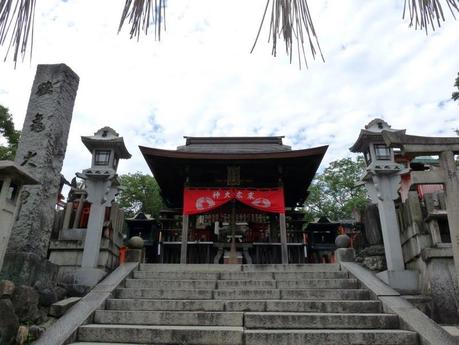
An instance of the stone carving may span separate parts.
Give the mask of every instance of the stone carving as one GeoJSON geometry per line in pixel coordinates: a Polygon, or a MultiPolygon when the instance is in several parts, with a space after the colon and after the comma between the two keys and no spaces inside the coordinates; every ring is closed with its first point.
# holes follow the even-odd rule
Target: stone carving
{"type": "Polygon", "coordinates": [[[23,162],[22,161],[21,166],[25,166],[26,164],[33,167],[35,167],[37,166],[33,163],[29,161],[38,154],[36,153],[38,152],[28,151],[26,155],[24,155],[23,162]]]}
{"type": "Polygon", "coordinates": [[[52,82],[48,80],[38,85],[38,87],[36,93],[37,96],[42,96],[48,94],[52,94],[53,92],[53,84],[52,82]]]}
{"type": "Polygon", "coordinates": [[[31,126],[30,127],[31,131],[38,132],[36,133],[42,132],[45,128],[44,124],[43,123],[43,114],[38,113],[35,115],[35,119],[32,122],[31,126]]]}

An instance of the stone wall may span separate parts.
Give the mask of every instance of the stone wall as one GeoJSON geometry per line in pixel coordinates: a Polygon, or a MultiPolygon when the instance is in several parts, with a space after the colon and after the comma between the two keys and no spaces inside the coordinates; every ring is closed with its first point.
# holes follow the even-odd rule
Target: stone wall
{"type": "Polygon", "coordinates": [[[459,290],[455,274],[451,243],[448,234],[444,197],[443,191],[425,195],[422,201],[416,191],[410,191],[404,203],[398,203],[397,208],[398,219],[400,227],[403,254],[406,268],[418,271],[420,276],[420,289],[421,293],[432,297],[432,309],[430,313],[436,322],[447,324],[459,324],[459,290]]]}

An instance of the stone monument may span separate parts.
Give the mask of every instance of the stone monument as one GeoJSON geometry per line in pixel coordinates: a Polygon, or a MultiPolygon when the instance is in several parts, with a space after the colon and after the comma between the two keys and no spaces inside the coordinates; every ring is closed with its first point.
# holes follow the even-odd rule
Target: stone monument
{"type": "Polygon", "coordinates": [[[29,186],[25,187],[20,196],[20,210],[16,221],[13,227],[6,255],[4,270],[7,276],[20,279],[25,283],[33,284],[35,268],[42,265],[46,258],[53,224],[55,207],[61,178],[60,174],[66,150],[73,109],[79,82],[79,77],[67,66],[63,64],[54,65],[38,65],[32,88],[25,119],[15,160],[22,167],[41,185],[29,186]]]}
{"type": "Polygon", "coordinates": [[[131,156],[125,146],[123,138],[118,135],[114,130],[109,127],[104,127],[99,130],[92,136],[85,136],[81,138],[85,145],[92,154],[92,166],[81,173],[77,173],[77,176],[85,181],[87,196],[87,200],[91,205],[82,258],[81,269],[75,274],[75,283],[80,285],[89,286],[95,286],[106,274],[105,270],[99,269],[98,264],[99,253],[106,208],[111,206],[112,202],[119,191],[119,184],[116,172],[119,159],[129,159],[131,156]]]}
{"type": "Polygon", "coordinates": [[[361,182],[365,185],[368,194],[372,202],[378,206],[388,270],[378,273],[378,277],[392,287],[402,291],[413,291],[417,290],[418,284],[417,272],[406,270],[402,250],[399,226],[396,213],[394,201],[399,198],[398,191],[401,179],[400,174],[404,167],[395,162],[394,153],[392,149],[385,144],[382,134],[383,130],[393,133],[400,133],[404,134],[406,130],[398,130],[392,129],[383,119],[374,119],[361,131],[358,139],[350,149],[353,152],[363,152],[367,167],[365,175],[361,178],[361,182]]]}

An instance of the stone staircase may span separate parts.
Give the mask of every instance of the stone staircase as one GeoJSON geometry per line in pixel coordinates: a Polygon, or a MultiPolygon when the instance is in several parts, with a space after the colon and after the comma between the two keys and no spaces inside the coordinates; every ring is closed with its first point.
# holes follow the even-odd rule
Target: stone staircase
{"type": "Polygon", "coordinates": [[[418,337],[416,333],[399,329],[399,320],[396,315],[383,313],[381,304],[347,272],[341,271],[339,265],[331,264],[296,265],[168,265],[142,264],[131,279],[127,279],[116,291],[114,298],[106,300],[105,309],[96,310],[93,322],[79,327],[77,345],[104,344],[225,344],[268,345],[272,344],[311,345],[351,344],[418,345],[418,337]]]}

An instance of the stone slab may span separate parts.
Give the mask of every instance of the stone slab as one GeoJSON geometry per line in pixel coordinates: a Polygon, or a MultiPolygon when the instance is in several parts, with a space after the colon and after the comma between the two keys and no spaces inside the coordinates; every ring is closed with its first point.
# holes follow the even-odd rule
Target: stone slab
{"type": "Polygon", "coordinates": [[[366,300],[370,299],[370,294],[368,290],[364,289],[284,289],[280,290],[281,294],[281,299],[285,299],[290,300],[294,299],[303,300],[319,299],[336,300],[366,300]]]}
{"type": "Polygon", "coordinates": [[[359,288],[359,284],[358,280],[354,279],[310,279],[306,280],[286,280],[277,282],[277,288],[282,289],[282,288],[293,289],[320,288],[329,289],[355,289],[359,288]]]}
{"type": "Polygon", "coordinates": [[[181,290],[188,289],[215,289],[218,282],[211,280],[166,280],[144,279],[127,279],[125,282],[125,286],[128,288],[144,288],[161,289],[177,289],[181,290]]]}
{"type": "Polygon", "coordinates": [[[86,325],[79,328],[79,340],[84,341],[98,341],[102,339],[107,342],[129,342],[145,344],[159,344],[216,345],[236,345],[243,344],[243,327],[201,327],[195,326],[191,327],[183,326],[145,326],[107,325],[86,325]]]}
{"type": "Polygon", "coordinates": [[[209,300],[170,300],[148,299],[109,299],[106,303],[106,308],[109,310],[137,310],[178,311],[221,311],[228,310],[225,306],[225,301],[209,300]]]}
{"type": "Polygon", "coordinates": [[[244,326],[249,329],[344,329],[394,329],[399,327],[398,319],[396,315],[382,314],[368,314],[354,313],[350,314],[344,313],[328,313],[274,312],[264,312],[262,313],[245,313],[244,318],[244,326]]]}
{"type": "Polygon", "coordinates": [[[164,272],[142,271],[134,271],[134,278],[139,279],[155,279],[178,280],[217,280],[219,277],[219,273],[213,272],[210,273],[206,272],[164,272]]]}
{"type": "Polygon", "coordinates": [[[238,272],[242,270],[241,265],[234,265],[204,264],[141,264],[139,268],[141,272],[142,271],[157,272],[204,272],[208,273],[233,272],[238,272]]]}
{"type": "Polygon", "coordinates": [[[256,264],[252,265],[242,265],[242,271],[253,272],[264,272],[262,271],[271,272],[335,272],[340,271],[340,266],[337,264],[290,264],[286,265],[282,264],[256,264]]]}
{"type": "Polygon", "coordinates": [[[70,297],[63,300],[59,301],[55,303],[50,306],[49,315],[53,316],[54,317],[60,317],[66,312],[74,305],[82,299],[79,297],[70,297]]]}
{"type": "Polygon", "coordinates": [[[204,289],[196,290],[189,289],[187,290],[180,290],[158,289],[153,289],[121,288],[116,291],[117,298],[141,298],[164,299],[174,299],[172,300],[181,299],[213,299],[213,291],[204,289]]]}
{"type": "Polygon", "coordinates": [[[193,311],[138,311],[106,310],[97,310],[94,316],[94,323],[104,324],[147,325],[172,325],[176,326],[180,325],[187,326],[243,326],[243,313],[239,312],[215,312],[193,311]]]}
{"type": "Polygon", "coordinates": [[[244,333],[245,345],[277,345],[281,344],[296,345],[348,345],[355,344],[362,345],[366,344],[377,345],[418,345],[416,333],[412,332],[396,330],[374,330],[370,331],[366,330],[317,330],[246,330],[244,333]]]}

